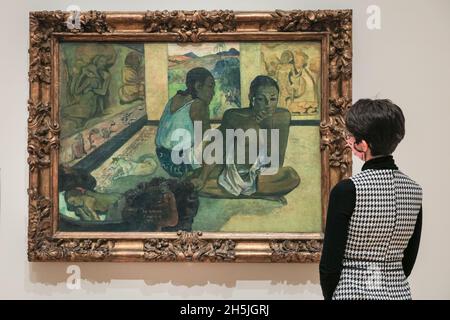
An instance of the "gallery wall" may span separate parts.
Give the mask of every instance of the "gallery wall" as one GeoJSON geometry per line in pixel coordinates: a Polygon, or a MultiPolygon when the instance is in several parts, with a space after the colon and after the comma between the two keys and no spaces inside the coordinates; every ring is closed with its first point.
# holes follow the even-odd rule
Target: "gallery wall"
{"type": "MultiPolygon", "coordinates": [[[[77,1],[22,0],[13,2],[1,2],[2,16],[0,23],[2,46],[0,65],[1,114],[0,119],[0,298],[48,299],[65,298],[188,299],[322,299],[317,264],[206,264],[82,263],[74,265],[66,263],[28,263],[26,256],[27,234],[27,198],[28,172],[26,143],[27,137],[28,55],[28,12],[38,10],[64,10],[70,5],[77,5],[83,10],[141,11],[145,10],[206,9],[260,10],[287,9],[353,9],[353,100],[366,97],[389,98],[402,107],[406,118],[406,137],[394,154],[398,166],[422,185],[424,192],[424,219],[421,245],[416,265],[410,277],[413,297],[417,299],[450,299],[450,234],[450,211],[448,206],[450,171],[449,161],[450,153],[446,127],[450,118],[449,84],[450,21],[447,16],[450,9],[450,1],[404,1],[370,0],[337,1],[325,0],[296,1],[287,0],[281,1],[269,0],[230,2],[224,7],[224,2],[205,0],[188,2],[180,0],[167,1],[163,4],[149,1],[77,1]],[[377,4],[381,14],[381,28],[372,30],[367,27],[367,7],[377,4]],[[68,270],[80,267],[82,282],[78,289],[67,286],[68,270]]],[[[354,172],[358,172],[362,165],[355,158],[354,172]]]]}

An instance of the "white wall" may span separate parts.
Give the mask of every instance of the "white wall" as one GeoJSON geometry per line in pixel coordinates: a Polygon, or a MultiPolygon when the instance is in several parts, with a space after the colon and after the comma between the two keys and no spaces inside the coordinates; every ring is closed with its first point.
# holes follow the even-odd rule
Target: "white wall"
{"type": "MultiPolygon", "coordinates": [[[[450,1],[380,1],[271,0],[218,2],[205,0],[188,2],[181,0],[160,2],[144,1],[37,1],[1,1],[1,34],[2,46],[0,64],[1,111],[0,124],[1,209],[0,222],[0,298],[88,298],[229,299],[321,299],[317,265],[295,264],[124,264],[115,263],[80,264],[83,279],[81,289],[72,291],[65,286],[67,263],[28,263],[26,257],[27,195],[28,175],[26,144],[28,44],[28,11],[65,9],[69,4],[77,4],[83,9],[111,10],[202,9],[264,10],[283,9],[323,9],[350,8],[354,10],[353,31],[353,77],[354,99],[365,97],[389,97],[403,108],[407,121],[407,135],[394,155],[401,169],[422,184],[424,191],[424,222],[422,240],[417,263],[410,279],[414,297],[418,299],[450,299],[450,253],[449,246],[450,211],[448,206],[450,171],[449,163],[450,153],[446,127],[450,120],[449,86],[450,18],[450,1]],[[372,3],[381,7],[381,30],[371,31],[366,26],[366,7],[372,3]]],[[[361,164],[356,161],[354,171],[359,171],[361,164]]]]}

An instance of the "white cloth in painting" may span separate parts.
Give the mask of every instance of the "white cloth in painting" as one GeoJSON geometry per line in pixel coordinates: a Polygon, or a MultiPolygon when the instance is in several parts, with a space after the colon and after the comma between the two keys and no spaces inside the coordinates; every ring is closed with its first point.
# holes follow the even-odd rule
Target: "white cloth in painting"
{"type": "MultiPolygon", "coordinates": [[[[254,194],[257,190],[257,178],[261,172],[265,172],[268,162],[266,148],[266,143],[264,142],[258,146],[260,146],[259,154],[252,166],[249,168],[238,167],[234,162],[234,154],[232,153],[226,155],[227,161],[221,174],[219,175],[218,182],[226,191],[236,196],[242,195],[246,195],[248,196],[254,194]]],[[[228,147],[227,150],[231,150],[228,147]]]]}

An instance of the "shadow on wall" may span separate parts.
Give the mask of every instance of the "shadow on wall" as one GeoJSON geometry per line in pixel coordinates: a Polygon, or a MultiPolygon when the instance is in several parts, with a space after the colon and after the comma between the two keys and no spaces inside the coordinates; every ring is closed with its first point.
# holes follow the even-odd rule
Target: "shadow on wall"
{"type": "MultiPolygon", "coordinates": [[[[115,280],[143,280],[146,285],[150,286],[168,283],[172,285],[189,287],[213,284],[230,288],[235,287],[238,281],[270,281],[271,285],[283,284],[294,285],[315,285],[319,284],[318,264],[258,263],[106,263],[54,263],[29,263],[29,277],[32,284],[54,285],[65,284],[70,274],[65,273],[69,265],[79,265],[82,280],[95,284],[103,283],[108,284],[115,280]]],[[[130,284],[130,288],[136,286],[130,284]]],[[[60,288],[65,289],[65,286],[60,288]]]]}

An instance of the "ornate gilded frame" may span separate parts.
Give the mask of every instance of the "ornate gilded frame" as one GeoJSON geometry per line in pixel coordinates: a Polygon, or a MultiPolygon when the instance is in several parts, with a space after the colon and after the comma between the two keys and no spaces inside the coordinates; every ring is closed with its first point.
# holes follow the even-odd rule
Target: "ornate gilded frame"
{"type": "Polygon", "coordinates": [[[119,40],[186,42],[237,40],[321,39],[323,48],[322,64],[327,68],[328,77],[322,77],[323,98],[320,128],[321,140],[322,187],[322,218],[324,227],[329,190],[337,182],[351,174],[351,152],[346,145],[343,136],[344,123],[343,118],[351,103],[352,47],[352,10],[339,10],[252,12],[235,12],[226,10],[208,11],[89,12],[81,13],[79,29],[69,29],[66,23],[70,13],[59,11],[30,12],[29,84],[30,94],[28,105],[29,222],[28,231],[28,261],[123,261],[234,262],[319,262],[324,233],[267,233],[261,234],[188,232],[168,233],[123,233],[59,232],[56,227],[58,208],[57,190],[59,133],[59,114],[55,93],[58,87],[58,68],[57,61],[59,41],[115,41],[119,40]]]}

